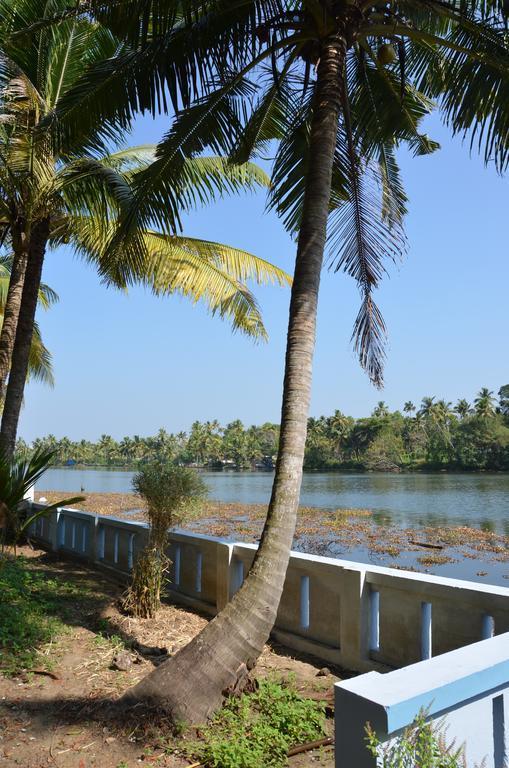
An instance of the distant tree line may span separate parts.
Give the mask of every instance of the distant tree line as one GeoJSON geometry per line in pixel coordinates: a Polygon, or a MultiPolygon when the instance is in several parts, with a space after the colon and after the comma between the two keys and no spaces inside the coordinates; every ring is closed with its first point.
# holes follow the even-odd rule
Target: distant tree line
{"type": "MultiPolygon", "coordinates": [[[[482,388],[472,403],[462,398],[456,404],[433,397],[424,397],[419,407],[407,400],[402,409],[391,412],[383,401],[379,402],[369,417],[356,419],[337,411],[332,415],[309,419],[305,463],[307,470],[363,470],[396,471],[406,469],[509,470],[509,384],[500,388],[497,398],[488,388],[482,388]]],[[[239,419],[223,427],[217,420],[193,423],[189,432],[169,433],[162,429],[153,437],[125,437],[119,441],[105,434],[96,443],[85,440],[75,442],[66,437],[59,439],[52,435],[35,440],[31,446],[54,450],[56,465],[76,464],[92,466],[135,468],[152,459],[160,459],[183,465],[215,468],[250,469],[271,469],[278,449],[279,425],[267,422],[260,426],[245,427],[239,419]]],[[[28,447],[22,440],[18,447],[28,447]]]]}

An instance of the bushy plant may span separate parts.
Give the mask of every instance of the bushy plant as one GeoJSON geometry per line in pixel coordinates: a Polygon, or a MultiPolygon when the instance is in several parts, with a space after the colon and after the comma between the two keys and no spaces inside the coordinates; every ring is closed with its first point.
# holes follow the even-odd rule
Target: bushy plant
{"type": "Polygon", "coordinates": [[[402,735],[392,741],[387,745],[383,745],[370,725],[366,725],[366,734],[367,748],[376,759],[379,768],[465,768],[463,747],[456,747],[454,743],[448,745],[444,734],[431,723],[427,721],[424,711],[416,719],[412,726],[406,729],[402,735]]]}
{"type": "Polygon", "coordinates": [[[0,449],[0,540],[3,546],[6,542],[10,543],[15,547],[22,537],[28,530],[31,524],[41,517],[46,516],[59,507],[83,501],[85,497],[79,496],[61,500],[34,513],[25,514],[23,507],[23,502],[27,493],[41,477],[51,464],[54,455],[53,451],[36,450],[32,452],[26,451],[20,452],[12,458],[8,458],[0,449]]]}
{"type": "Polygon", "coordinates": [[[292,682],[284,684],[273,679],[261,680],[257,692],[228,700],[223,708],[201,732],[202,740],[188,748],[189,756],[212,768],[276,768],[287,765],[287,754],[290,748],[298,744],[317,740],[324,736],[325,714],[323,704],[300,696],[292,682]]]}
{"type": "Polygon", "coordinates": [[[154,462],[147,465],[135,475],[132,482],[134,491],[146,502],[149,525],[149,540],[147,545],[137,558],[134,566],[131,583],[122,600],[122,605],[125,611],[132,615],[143,618],[152,618],[156,613],[160,605],[160,594],[170,563],[166,553],[168,529],[188,519],[199,507],[207,492],[206,485],[196,471],[166,463],[154,462]]]}

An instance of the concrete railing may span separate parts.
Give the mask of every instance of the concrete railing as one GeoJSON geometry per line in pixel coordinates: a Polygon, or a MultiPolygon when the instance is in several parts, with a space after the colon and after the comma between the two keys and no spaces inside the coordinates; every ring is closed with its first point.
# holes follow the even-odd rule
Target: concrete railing
{"type": "Polygon", "coordinates": [[[472,768],[479,766],[486,768],[507,768],[508,758],[509,717],[507,709],[509,702],[509,634],[504,634],[383,675],[377,672],[370,672],[348,681],[337,684],[335,694],[336,768],[377,768],[381,763],[381,754],[377,760],[366,750],[365,729],[368,722],[377,734],[381,744],[380,752],[390,748],[405,729],[412,726],[418,716],[424,714],[445,747],[462,748],[462,754],[459,764],[472,768]]]}
{"type": "MultiPolygon", "coordinates": [[[[509,631],[509,589],[292,552],[274,633],[275,638],[291,648],[313,654],[323,660],[358,672],[399,668],[509,631]]],[[[168,554],[172,562],[168,589],[172,599],[213,615],[222,608],[242,583],[256,552],[256,545],[232,543],[211,537],[171,530],[168,554]]],[[[89,560],[125,580],[147,538],[147,527],[141,523],[66,509],[61,510],[35,522],[30,535],[46,548],[89,560]]]]}

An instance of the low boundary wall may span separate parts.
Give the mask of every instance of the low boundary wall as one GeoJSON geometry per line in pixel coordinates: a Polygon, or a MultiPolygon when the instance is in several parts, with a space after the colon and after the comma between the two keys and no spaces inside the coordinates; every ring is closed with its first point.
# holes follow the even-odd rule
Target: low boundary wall
{"type": "MultiPolygon", "coordinates": [[[[509,589],[293,552],[290,561],[273,636],[290,648],[312,654],[323,660],[358,672],[401,668],[509,631],[509,589]]],[[[171,599],[213,615],[222,608],[240,586],[254,557],[256,545],[229,542],[216,538],[175,530],[170,532],[168,554],[172,562],[168,592],[171,599]]],[[[107,570],[122,580],[126,579],[147,539],[147,527],[142,523],[68,509],[61,509],[35,521],[30,536],[46,549],[85,559],[107,570]]],[[[32,504],[33,509],[42,509],[43,505],[32,504]]]]}

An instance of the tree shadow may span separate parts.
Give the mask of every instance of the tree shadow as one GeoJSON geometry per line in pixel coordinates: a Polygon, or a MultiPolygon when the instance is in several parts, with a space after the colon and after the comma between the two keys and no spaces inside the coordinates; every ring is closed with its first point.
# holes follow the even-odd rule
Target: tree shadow
{"type": "Polygon", "coordinates": [[[132,740],[137,734],[142,737],[164,734],[168,736],[174,735],[175,727],[169,714],[163,709],[141,703],[131,705],[121,700],[107,697],[90,700],[86,697],[62,697],[49,699],[21,699],[4,697],[0,703],[0,712],[6,726],[9,716],[17,721],[27,721],[30,725],[30,732],[37,738],[45,736],[51,728],[76,725],[86,725],[92,728],[96,726],[106,732],[114,734],[120,738],[130,736],[132,740]]]}

